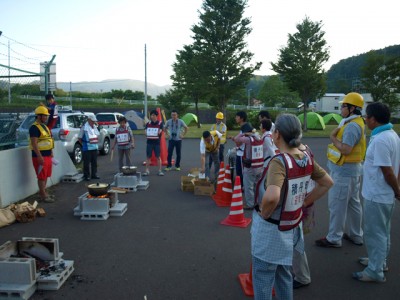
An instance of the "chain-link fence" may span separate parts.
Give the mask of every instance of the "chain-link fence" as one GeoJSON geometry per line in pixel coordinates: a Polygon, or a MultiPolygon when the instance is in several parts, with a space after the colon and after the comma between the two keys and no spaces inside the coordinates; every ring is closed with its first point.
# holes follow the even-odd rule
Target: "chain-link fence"
{"type": "MultiPolygon", "coordinates": [[[[5,106],[14,102],[20,99],[25,95],[43,95],[45,91],[41,91],[40,86],[41,82],[47,82],[44,77],[49,78],[48,69],[43,72],[43,65],[47,67],[47,62],[42,63],[52,57],[49,54],[30,45],[24,44],[6,36],[0,32],[0,106],[5,106]]],[[[26,115],[22,113],[5,113],[2,108],[0,115],[0,150],[8,149],[14,147],[16,140],[17,129],[26,115]]]]}

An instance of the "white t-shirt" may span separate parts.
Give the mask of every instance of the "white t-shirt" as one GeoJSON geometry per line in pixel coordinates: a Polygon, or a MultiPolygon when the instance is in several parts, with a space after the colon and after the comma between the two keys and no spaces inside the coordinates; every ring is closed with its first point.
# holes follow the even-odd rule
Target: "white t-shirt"
{"type": "Polygon", "coordinates": [[[365,161],[363,168],[364,173],[363,179],[362,194],[365,199],[368,200],[379,203],[392,204],[394,201],[394,194],[393,190],[386,182],[380,167],[388,166],[392,167],[395,175],[397,177],[400,165],[400,139],[394,130],[385,130],[371,137],[370,142],[367,148],[365,161]]]}
{"type": "MultiPolygon", "coordinates": [[[[205,154],[206,150],[205,143],[203,138],[201,138],[200,145],[200,154],[205,154]]],[[[216,131],[216,133],[219,139],[220,137],[221,139],[222,134],[218,131],[216,131]]],[[[214,144],[214,140],[213,136],[211,136],[212,138],[211,142],[212,146],[214,144]]]]}

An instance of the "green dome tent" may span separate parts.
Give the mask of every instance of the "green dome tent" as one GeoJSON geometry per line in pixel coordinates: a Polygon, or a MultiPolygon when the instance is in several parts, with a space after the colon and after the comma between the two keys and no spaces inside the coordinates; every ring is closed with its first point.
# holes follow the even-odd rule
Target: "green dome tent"
{"type": "Polygon", "coordinates": [[[193,123],[197,124],[198,123],[198,119],[196,115],[192,113],[188,113],[186,114],[181,118],[187,126],[193,125],[191,124],[193,123]]]}
{"type": "Polygon", "coordinates": [[[326,125],[338,125],[342,119],[342,118],[339,114],[333,113],[329,113],[323,117],[324,123],[326,125]]]}
{"type": "MultiPolygon", "coordinates": [[[[307,127],[308,129],[319,130],[324,130],[325,128],[325,124],[323,119],[322,116],[317,113],[313,112],[307,112],[307,127]]],[[[304,120],[304,114],[301,114],[297,116],[302,124],[303,124],[304,120]]]]}

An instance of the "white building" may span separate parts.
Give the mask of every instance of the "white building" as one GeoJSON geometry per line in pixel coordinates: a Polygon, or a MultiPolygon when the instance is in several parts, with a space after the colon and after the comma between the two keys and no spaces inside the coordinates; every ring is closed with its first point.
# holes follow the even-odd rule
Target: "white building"
{"type": "MultiPolygon", "coordinates": [[[[316,100],[316,111],[319,112],[340,113],[340,106],[339,102],[343,100],[345,94],[341,93],[327,93],[321,98],[316,100]]],[[[363,96],[364,100],[364,107],[361,114],[365,115],[365,109],[368,103],[373,102],[373,100],[370,93],[366,93],[364,94],[360,94],[363,96]]]]}

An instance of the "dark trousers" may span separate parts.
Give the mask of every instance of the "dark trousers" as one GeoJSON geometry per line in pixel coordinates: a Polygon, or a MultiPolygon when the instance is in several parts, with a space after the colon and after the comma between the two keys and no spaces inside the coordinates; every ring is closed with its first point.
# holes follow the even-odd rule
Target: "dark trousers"
{"type": "Polygon", "coordinates": [[[97,176],[97,150],[89,150],[87,151],[83,151],[83,165],[84,177],[86,178],[90,178],[92,175],[92,177],[97,176]],[[91,173],[90,171],[91,168],[91,173]]]}
{"type": "Polygon", "coordinates": [[[182,140],[169,140],[168,147],[168,157],[167,159],[168,163],[167,167],[170,168],[172,165],[171,160],[172,162],[172,157],[174,149],[175,147],[176,149],[176,156],[175,167],[179,168],[180,167],[181,155],[182,140]]]}
{"type": "MultiPolygon", "coordinates": [[[[224,162],[224,144],[220,144],[219,149],[219,162],[224,162]]],[[[209,166],[211,168],[213,161],[212,157],[210,155],[210,159],[209,166]]]]}
{"type": "MultiPolygon", "coordinates": [[[[242,156],[236,156],[236,176],[238,176],[240,177],[242,189],[243,189],[243,173],[242,160],[242,156]]],[[[234,180],[233,181],[234,183],[234,180]]]]}

